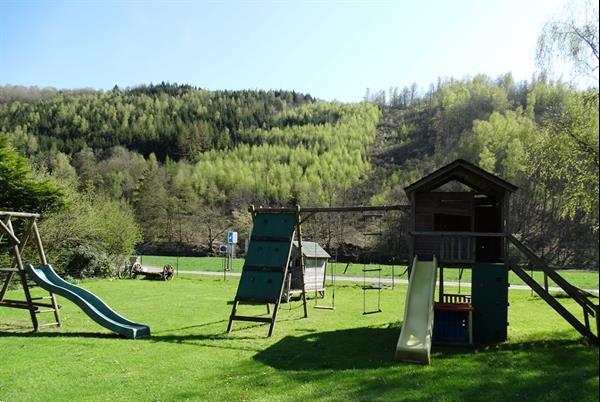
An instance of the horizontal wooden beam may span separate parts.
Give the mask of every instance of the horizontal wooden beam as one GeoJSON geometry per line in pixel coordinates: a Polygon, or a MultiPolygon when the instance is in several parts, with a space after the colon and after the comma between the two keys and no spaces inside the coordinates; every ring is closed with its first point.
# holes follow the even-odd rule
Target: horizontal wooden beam
{"type": "Polygon", "coordinates": [[[449,237],[453,236],[458,237],[464,236],[465,237],[505,237],[506,235],[505,233],[485,232],[476,232],[442,231],[415,231],[410,233],[411,235],[416,236],[421,236],[444,237],[449,237]]]}
{"type": "Polygon", "coordinates": [[[241,321],[258,322],[266,323],[270,323],[274,320],[272,318],[262,317],[241,316],[236,315],[231,317],[231,320],[241,321]]]}
{"type": "Polygon", "coordinates": [[[0,216],[1,216],[22,217],[27,218],[35,217],[36,218],[40,217],[40,215],[36,213],[15,212],[5,211],[0,211],[0,216]]]}
{"type": "Polygon", "coordinates": [[[286,207],[262,207],[250,208],[250,212],[261,213],[322,213],[353,212],[384,211],[403,210],[407,211],[410,209],[410,205],[383,205],[381,206],[352,206],[330,207],[300,207],[296,208],[286,207]]]}

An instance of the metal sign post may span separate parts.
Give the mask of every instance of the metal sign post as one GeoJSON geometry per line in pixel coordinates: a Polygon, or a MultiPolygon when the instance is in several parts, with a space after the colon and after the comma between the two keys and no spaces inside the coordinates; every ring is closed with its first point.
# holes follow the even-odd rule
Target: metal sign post
{"type": "Polygon", "coordinates": [[[233,264],[233,259],[235,258],[236,250],[236,245],[238,241],[238,233],[234,231],[228,231],[227,235],[226,258],[226,262],[225,271],[231,271],[233,264]]]}

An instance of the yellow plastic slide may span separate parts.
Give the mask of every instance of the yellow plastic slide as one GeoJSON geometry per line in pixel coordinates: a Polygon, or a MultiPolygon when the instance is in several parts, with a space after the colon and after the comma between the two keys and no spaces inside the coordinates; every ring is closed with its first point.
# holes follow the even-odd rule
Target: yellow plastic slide
{"type": "Polygon", "coordinates": [[[417,256],[415,256],[409,281],[403,322],[400,335],[396,349],[396,360],[426,364],[430,364],[430,354],[433,324],[434,297],[436,278],[437,261],[434,256],[433,261],[419,261],[417,256]]]}

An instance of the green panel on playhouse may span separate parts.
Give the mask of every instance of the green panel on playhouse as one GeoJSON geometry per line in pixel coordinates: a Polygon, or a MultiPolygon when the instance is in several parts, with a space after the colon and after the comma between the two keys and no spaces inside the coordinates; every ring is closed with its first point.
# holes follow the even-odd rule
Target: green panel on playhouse
{"type": "Polygon", "coordinates": [[[474,342],[481,344],[501,342],[507,340],[507,331],[508,319],[507,315],[508,307],[508,269],[504,264],[484,263],[477,263],[473,265],[472,280],[473,285],[472,292],[472,304],[474,309],[473,316],[473,332],[474,342]]]}

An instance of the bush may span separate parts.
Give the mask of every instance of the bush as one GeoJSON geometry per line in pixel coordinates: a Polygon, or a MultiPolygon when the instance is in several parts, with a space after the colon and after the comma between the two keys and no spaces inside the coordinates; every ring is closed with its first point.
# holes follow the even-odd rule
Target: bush
{"type": "Polygon", "coordinates": [[[93,246],[82,245],[72,250],[70,250],[67,256],[67,262],[63,273],[66,275],[77,278],[82,278],[98,276],[103,277],[110,276],[114,273],[110,259],[106,253],[97,249],[93,246]]]}
{"type": "Polygon", "coordinates": [[[118,267],[126,257],[133,252],[135,244],[141,240],[141,232],[134,219],[133,209],[123,200],[112,200],[106,197],[94,194],[91,190],[81,194],[71,189],[69,195],[71,199],[69,210],[45,216],[40,225],[40,229],[48,256],[48,260],[59,273],[75,277],[98,276],[110,276],[115,275],[118,267]]]}

